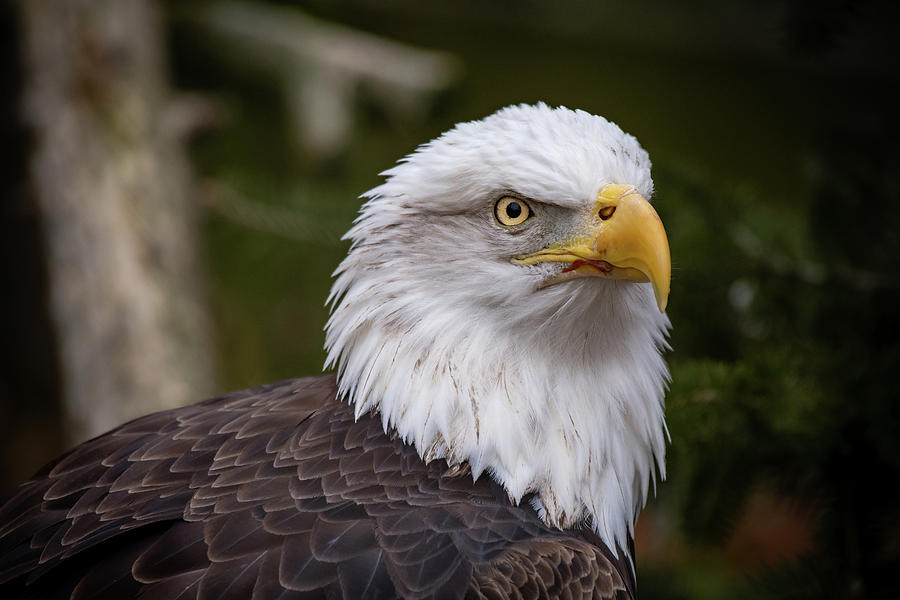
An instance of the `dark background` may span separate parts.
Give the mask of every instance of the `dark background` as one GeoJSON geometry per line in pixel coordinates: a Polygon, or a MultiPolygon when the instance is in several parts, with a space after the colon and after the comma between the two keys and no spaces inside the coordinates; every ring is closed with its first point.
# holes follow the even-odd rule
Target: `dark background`
{"type": "MultiPolygon", "coordinates": [[[[203,24],[202,11],[214,3],[162,3],[169,83],[177,90],[197,93],[211,102],[217,118],[190,142],[190,159],[201,188],[227,190],[218,203],[201,200],[201,242],[221,391],[320,372],[329,276],[347,249],[338,239],[357,212],[360,194],[380,182],[377,172],[458,121],[479,118],[509,103],[545,101],[603,115],[636,136],[654,159],[655,203],[669,234],[674,267],[669,310],[673,325],[667,417],[671,436],[667,479],[642,515],[636,539],[639,587],[643,598],[895,598],[895,572],[900,563],[900,513],[893,486],[900,472],[900,411],[898,407],[900,272],[900,184],[897,34],[900,14],[894,2],[701,0],[586,3],[538,1],[423,3],[410,0],[330,2],[282,2],[319,18],[454,56],[459,73],[444,90],[421,101],[417,109],[392,111],[375,90],[361,86],[352,96],[350,133],[339,150],[320,155],[293,136],[282,74],[248,57],[245,48],[203,24]]],[[[65,447],[59,412],[61,390],[38,213],[28,195],[29,132],[20,119],[23,74],[17,11],[8,3],[0,10],[1,130],[7,151],[0,167],[4,204],[0,213],[2,365],[0,369],[0,448],[3,454],[0,488],[12,487],[65,447]]]]}

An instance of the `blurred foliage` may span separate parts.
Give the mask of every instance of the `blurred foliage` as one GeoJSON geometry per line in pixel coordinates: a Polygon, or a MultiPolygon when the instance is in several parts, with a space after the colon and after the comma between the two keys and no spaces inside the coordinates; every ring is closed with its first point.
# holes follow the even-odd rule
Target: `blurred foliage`
{"type": "Polygon", "coordinates": [[[342,157],[324,162],[300,151],[289,127],[285,96],[277,81],[190,17],[203,3],[168,2],[171,65],[177,87],[214,98],[217,126],[194,139],[192,152],[206,205],[204,232],[210,296],[219,338],[222,391],[321,371],[329,276],[347,249],[340,239],[359,207],[359,194],[379,183],[378,172],[456,122],[481,117],[506,104],[541,100],[603,114],[637,137],[653,156],[657,206],[669,233],[674,266],[669,313],[673,323],[668,421],[671,436],[667,478],[642,518],[658,545],[637,543],[639,587],[644,598],[893,598],[892,569],[900,564],[900,511],[890,489],[900,470],[900,419],[895,384],[900,368],[900,152],[898,148],[896,6],[891,2],[826,0],[559,3],[532,1],[434,3],[312,0],[293,3],[318,17],[457,56],[465,67],[464,79],[421,117],[388,114],[361,89],[354,102],[354,131],[342,157]],[[788,548],[787,534],[810,540],[788,548]]]}

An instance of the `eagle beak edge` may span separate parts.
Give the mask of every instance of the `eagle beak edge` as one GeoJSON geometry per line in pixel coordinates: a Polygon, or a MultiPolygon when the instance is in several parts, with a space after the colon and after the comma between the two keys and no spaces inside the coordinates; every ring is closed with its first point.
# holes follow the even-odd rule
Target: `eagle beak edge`
{"type": "Polygon", "coordinates": [[[665,311],[670,290],[671,268],[670,252],[666,232],[658,215],[652,205],[631,185],[610,184],[600,190],[589,223],[584,232],[570,239],[531,254],[517,256],[512,259],[513,264],[531,265],[543,262],[562,262],[570,264],[546,285],[550,285],[581,276],[598,276],[652,284],[657,305],[661,312],[665,311]]]}

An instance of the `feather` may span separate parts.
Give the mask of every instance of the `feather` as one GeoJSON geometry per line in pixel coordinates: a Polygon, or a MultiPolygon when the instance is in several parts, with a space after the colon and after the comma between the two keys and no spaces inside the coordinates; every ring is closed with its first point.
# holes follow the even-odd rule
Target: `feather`
{"type": "Polygon", "coordinates": [[[302,533],[286,538],[283,543],[279,573],[279,580],[284,588],[293,590],[306,591],[323,588],[336,580],[336,569],[334,564],[318,560],[313,554],[310,547],[310,533],[302,533]]]}
{"type": "Polygon", "coordinates": [[[204,538],[204,527],[202,522],[189,523],[177,522],[154,540],[152,544],[137,557],[132,564],[131,571],[136,580],[143,583],[152,583],[164,581],[174,576],[180,576],[184,574],[194,574],[200,577],[209,564],[208,548],[204,538]]]}
{"type": "Polygon", "coordinates": [[[251,596],[261,562],[265,556],[265,552],[257,555],[244,556],[223,562],[212,562],[206,572],[200,580],[197,595],[197,600],[226,600],[230,598],[247,598],[251,596]]]}

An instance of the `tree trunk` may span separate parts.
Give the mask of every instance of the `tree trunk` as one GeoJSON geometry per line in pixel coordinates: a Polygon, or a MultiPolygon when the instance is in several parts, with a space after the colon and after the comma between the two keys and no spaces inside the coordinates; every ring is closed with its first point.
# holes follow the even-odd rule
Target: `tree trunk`
{"type": "Polygon", "coordinates": [[[212,389],[213,367],[197,250],[195,205],[190,201],[190,174],[179,136],[172,123],[169,94],[164,75],[163,38],[157,4],[149,0],[20,0],[26,75],[24,109],[33,137],[30,172],[32,188],[41,211],[46,244],[51,301],[61,365],[66,424],[70,442],[81,441],[140,414],[177,406],[201,398],[212,389]]]}

